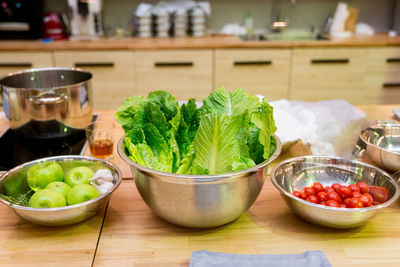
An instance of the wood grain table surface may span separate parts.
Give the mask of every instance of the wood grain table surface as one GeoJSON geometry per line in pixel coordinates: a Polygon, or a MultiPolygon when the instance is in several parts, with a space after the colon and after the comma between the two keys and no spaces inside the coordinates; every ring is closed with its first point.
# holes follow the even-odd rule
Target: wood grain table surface
{"type": "MultiPolygon", "coordinates": [[[[128,165],[122,161],[114,150],[114,156],[110,161],[116,164],[122,171],[124,180],[112,197],[107,208],[88,221],[72,226],[56,228],[42,227],[30,224],[19,218],[6,206],[0,205],[0,266],[162,266],[188,266],[192,251],[204,249],[230,253],[259,254],[276,254],[301,253],[307,250],[322,250],[334,266],[400,266],[400,203],[396,203],[361,227],[349,230],[337,230],[315,226],[300,219],[292,214],[268,178],[258,198],[250,209],[234,222],[217,228],[200,230],[175,226],[156,217],[142,200],[136,188],[128,165]]],[[[371,120],[382,119],[392,119],[391,111],[396,105],[381,105],[379,106],[359,106],[371,120]]],[[[100,120],[114,120],[114,111],[101,111],[100,120]]],[[[124,135],[119,125],[115,130],[116,141],[124,135]]],[[[7,123],[3,117],[0,121],[0,130],[7,129],[7,123]]]]}

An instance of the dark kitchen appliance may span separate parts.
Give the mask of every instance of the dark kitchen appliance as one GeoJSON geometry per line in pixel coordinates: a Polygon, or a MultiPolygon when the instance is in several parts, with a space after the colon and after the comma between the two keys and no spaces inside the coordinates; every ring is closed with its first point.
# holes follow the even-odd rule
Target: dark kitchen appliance
{"type": "Polygon", "coordinates": [[[42,37],[43,29],[43,0],[0,0],[0,39],[38,39],[42,37]]]}
{"type": "MultiPolygon", "coordinates": [[[[64,155],[82,155],[87,144],[84,129],[72,135],[62,138],[58,138],[42,140],[43,139],[30,138],[18,135],[9,128],[0,138],[0,171],[6,171],[14,167],[24,163],[30,161],[45,157],[64,155]]],[[[98,115],[92,115],[92,121],[95,121],[98,117],[98,115]]]]}

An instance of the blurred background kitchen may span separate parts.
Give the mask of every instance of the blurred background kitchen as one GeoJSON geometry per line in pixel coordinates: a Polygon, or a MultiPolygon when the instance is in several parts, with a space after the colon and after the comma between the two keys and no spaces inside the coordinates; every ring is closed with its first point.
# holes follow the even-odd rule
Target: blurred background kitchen
{"type": "Polygon", "coordinates": [[[98,109],[116,109],[127,96],[135,94],[145,95],[152,90],[170,90],[177,98],[184,99],[190,97],[203,98],[216,88],[224,85],[229,91],[239,86],[252,93],[266,95],[270,100],[289,99],[312,101],[331,99],[344,99],[353,104],[398,104],[400,97],[400,38],[396,36],[400,29],[400,4],[398,0],[358,0],[348,1],[322,0],[259,0],[177,1],[102,0],[0,0],[0,76],[23,69],[41,67],[78,67],[94,73],[93,85],[94,107],[98,109]]]}

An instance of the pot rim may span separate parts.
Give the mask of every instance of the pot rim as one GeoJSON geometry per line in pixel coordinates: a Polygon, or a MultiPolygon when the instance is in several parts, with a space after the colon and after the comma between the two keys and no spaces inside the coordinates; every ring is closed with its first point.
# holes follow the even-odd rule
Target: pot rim
{"type": "Polygon", "coordinates": [[[272,162],[280,156],[282,148],[282,144],[279,138],[275,135],[272,136],[276,139],[277,146],[275,152],[266,160],[261,163],[254,166],[253,167],[238,171],[226,173],[210,175],[192,175],[171,173],[155,170],[138,164],[132,160],[125,154],[124,149],[124,144],[125,134],[118,142],[117,149],[118,153],[123,160],[131,166],[139,170],[160,176],[166,179],[173,179],[196,180],[197,182],[204,181],[216,181],[223,180],[237,176],[249,173],[258,171],[272,162]]]}
{"type": "Polygon", "coordinates": [[[79,68],[71,67],[46,67],[44,68],[34,68],[22,70],[10,73],[4,77],[0,78],[0,87],[2,88],[4,87],[19,90],[47,90],[58,89],[67,87],[78,86],[82,84],[84,84],[88,82],[93,78],[93,74],[90,72],[83,70],[79,68]],[[11,77],[27,73],[45,71],[50,71],[53,70],[58,70],[73,71],[82,73],[90,75],[89,76],[89,78],[83,81],[66,85],[62,86],[55,86],[40,88],[33,88],[19,87],[9,86],[4,84],[4,81],[11,77]]]}

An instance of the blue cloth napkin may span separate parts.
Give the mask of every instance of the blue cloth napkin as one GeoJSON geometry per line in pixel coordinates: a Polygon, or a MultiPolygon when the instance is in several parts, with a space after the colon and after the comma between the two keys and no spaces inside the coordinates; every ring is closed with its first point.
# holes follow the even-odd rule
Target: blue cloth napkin
{"type": "Polygon", "coordinates": [[[287,267],[291,266],[302,267],[332,267],[332,266],[323,252],[318,250],[307,251],[301,254],[289,254],[273,255],[261,254],[257,255],[235,254],[231,254],[219,252],[212,252],[205,250],[201,250],[192,252],[189,267],[211,267],[215,266],[222,267],[259,267],[263,266],[274,267],[287,267]]]}

